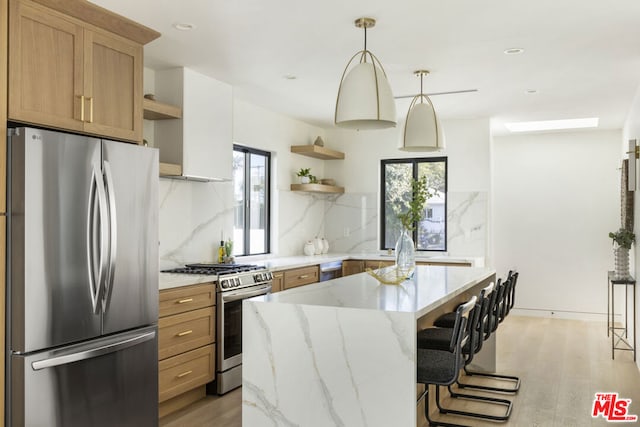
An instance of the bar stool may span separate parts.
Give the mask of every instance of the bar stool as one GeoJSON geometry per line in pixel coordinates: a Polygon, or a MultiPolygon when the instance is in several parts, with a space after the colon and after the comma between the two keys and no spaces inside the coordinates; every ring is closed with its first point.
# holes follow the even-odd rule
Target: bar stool
{"type": "MultiPolygon", "coordinates": [[[[495,299],[493,295],[494,284],[492,283],[481,291],[477,302],[470,315],[467,329],[470,338],[467,344],[462,349],[464,357],[464,367],[472,362],[474,355],[480,351],[484,340],[483,335],[489,320],[488,312],[490,308],[490,302],[495,299]]],[[[462,411],[444,407],[440,402],[440,389],[436,386],[436,403],[440,412],[446,414],[453,414],[496,421],[506,421],[510,416],[512,408],[512,401],[505,399],[465,394],[455,392],[448,384],[448,389],[451,397],[478,401],[490,404],[498,404],[506,407],[504,415],[494,415],[476,412],[462,411]]],[[[418,333],[418,348],[444,349],[454,332],[453,328],[445,328],[437,327],[423,330],[418,333]]]]}
{"type": "Polygon", "coordinates": [[[468,326],[469,314],[476,304],[478,298],[474,296],[467,302],[457,307],[454,325],[449,343],[445,350],[417,348],[417,382],[425,385],[425,392],[418,398],[418,402],[425,398],[425,416],[430,426],[459,427],[468,427],[460,425],[441,422],[431,420],[429,416],[429,385],[436,385],[436,394],[440,385],[447,386],[455,382],[464,363],[462,348],[469,342],[468,326]]]}
{"type": "MultiPolygon", "coordinates": [[[[491,334],[495,332],[499,324],[502,323],[513,307],[515,303],[515,293],[519,272],[509,271],[507,279],[503,284],[503,291],[499,292],[493,309],[490,324],[490,328],[491,332],[485,336],[485,340],[489,338],[491,334]]],[[[520,378],[516,376],[474,371],[470,370],[465,366],[464,371],[466,375],[493,379],[499,381],[505,381],[514,383],[513,387],[509,388],[505,387],[498,387],[466,383],[459,381],[457,386],[464,388],[505,393],[518,393],[521,383],[520,378]]]]}

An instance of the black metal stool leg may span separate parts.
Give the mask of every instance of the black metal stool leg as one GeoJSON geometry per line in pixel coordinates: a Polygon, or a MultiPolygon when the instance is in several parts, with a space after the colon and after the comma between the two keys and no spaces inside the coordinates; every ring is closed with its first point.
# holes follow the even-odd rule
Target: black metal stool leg
{"type": "MultiPolygon", "coordinates": [[[[449,423],[438,421],[432,420],[429,415],[429,404],[428,385],[426,385],[425,391],[418,401],[423,398],[425,399],[425,416],[430,426],[453,427],[469,427],[469,426],[458,424],[449,423]]],[[[436,392],[437,394],[440,386],[436,386],[436,392]]]]}
{"type": "Polygon", "coordinates": [[[465,383],[458,381],[456,382],[460,388],[466,388],[482,390],[493,391],[505,393],[517,393],[520,387],[520,378],[516,376],[503,375],[499,374],[471,371],[464,367],[464,371],[466,375],[471,376],[477,376],[485,378],[489,378],[494,379],[500,381],[509,381],[515,383],[514,388],[508,388],[496,387],[474,384],[465,383]]]}
{"type": "Polygon", "coordinates": [[[478,401],[506,406],[506,411],[504,415],[494,415],[464,411],[443,407],[440,401],[440,395],[439,388],[437,385],[436,392],[436,403],[440,412],[444,414],[451,414],[496,421],[505,421],[509,419],[512,408],[512,402],[506,399],[500,399],[488,397],[463,394],[454,392],[449,385],[448,388],[452,398],[458,398],[478,401]]]}

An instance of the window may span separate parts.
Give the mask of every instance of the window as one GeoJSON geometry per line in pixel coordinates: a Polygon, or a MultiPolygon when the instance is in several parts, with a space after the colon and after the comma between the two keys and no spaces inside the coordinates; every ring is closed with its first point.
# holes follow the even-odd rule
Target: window
{"type": "Polygon", "coordinates": [[[234,218],[234,255],[240,256],[245,255],[252,255],[268,253],[270,249],[270,225],[269,221],[270,199],[270,153],[234,144],[233,161],[234,218]]]}
{"type": "Polygon", "coordinates": [[[427,187],[434,196],[427,200],[422,217],[416,226],[412,236],[418,250],[446,251],[447,234],[447,157],[442,157],[427,158],[382,160],[381,165],[382,170],[381,185],[381,234],[383,238],[381,244],[382,249],[394,248],[401,231],[401,224],[397,217],[397,213],[406,211],[408,202],[412,196],[411,189],[411,178],[416,179],[426,176],[427,187]]]}

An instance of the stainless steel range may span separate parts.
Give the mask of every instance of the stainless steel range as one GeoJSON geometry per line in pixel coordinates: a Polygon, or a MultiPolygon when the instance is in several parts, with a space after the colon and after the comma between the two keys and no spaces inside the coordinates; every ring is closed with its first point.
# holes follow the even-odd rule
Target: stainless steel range
{"type": "Polygon", "coordinates": [[[209,275],[217,277],[211,279],[216,282],[216,309],[217,331],[216,390],[218,394],[223,394],[242,385],[242,300],[256,296],[265,295],[271,291],[273,277],[270,271],[261,266],[237,264],[189,264],[182,268],[162,271],[170,273],[209,275]]]}

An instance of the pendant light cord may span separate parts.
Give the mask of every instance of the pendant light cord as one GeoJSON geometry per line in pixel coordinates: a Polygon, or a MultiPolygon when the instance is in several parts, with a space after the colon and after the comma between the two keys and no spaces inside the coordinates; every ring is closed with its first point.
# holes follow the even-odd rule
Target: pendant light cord
{"type": "Polygon", "coordinates": [[[424,103],[423,90],[423,79],[424,73],[421,72],[420,75],[420,97],[421,103],[424,103]]]}

